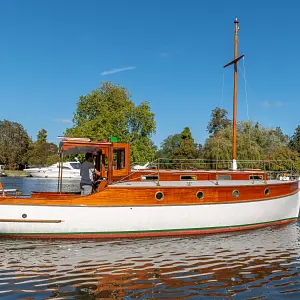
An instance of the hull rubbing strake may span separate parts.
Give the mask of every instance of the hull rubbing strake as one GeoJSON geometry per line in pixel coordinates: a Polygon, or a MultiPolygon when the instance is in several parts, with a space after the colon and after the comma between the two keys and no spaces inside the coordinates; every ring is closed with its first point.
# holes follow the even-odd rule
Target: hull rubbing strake
{"type": "Polygon", "coordinates": [[[65,222],[62,220],[45,220],[29,219],[0,219],[0,222],[4,222],[17,223],[58,223],[65,222]]]}

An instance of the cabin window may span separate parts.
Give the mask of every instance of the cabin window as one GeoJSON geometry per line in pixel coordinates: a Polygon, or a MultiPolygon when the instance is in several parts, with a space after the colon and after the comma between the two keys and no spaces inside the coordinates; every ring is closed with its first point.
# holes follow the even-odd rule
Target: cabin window
{"type": "Polygon", "coordinates": [[[270,194],[270,189],[268,188],[267,187],[264,191],[264,195],[266,195],[266,196],[270,194]]]}
{"type": "Polygon", "coordinates": [[[239,191],[238,190],[235,190],[232,192],[232,196],[235,198],[239,197],[239,191]]]}
{"type": "Polygon", "coordinates": [[[160,192],[156,192],[155,197],[156,199],[160,201],[161,200],[163,200],[164,196],[164,194],[163,193],[159,191],[160,192]]]}
{"type": "Polygon", "coordinates": [[[231,176],[229,175],[217,175],[217,180],[231,180],[231,176]]]}
{"type": "Polygon", "coordinates": [[[158,175],[144,175],[146,176],[141,176],[141,180],[146,181],[154,181],[158,180],[158,175]]]}
{"type": "Polygon", "coordinates": [[[181,175],[180,178],[180,180],[185,180],[186,181],[193,180],[197,180],[197,176],[195,175],[181,175]]]}
{"type": "Polygon", "coordinates": [[[114,170],[120,170],[125,168],[125,149],[123,148],[119,148],[121,149],[114,149],[113,152],[113,160],[114,170]]]}
{"type": "Polygon", "coordinates": [[[80,163],[72,163],[74,162],[70,163],[70,165],[71,165],[73,169],[80,169],[81,166],[80,163]]]}
{"type": "Polygon", "coordinates": [[[196,194],[197,199],[199,199],[199,200],[204,198],[204,192],[202,191],[198,191],[196,194]]]}
{"type": "Polygon", "coordinates": [[[263,178],[263,176],[261,175],[250,175],[249,178],[251,180],[262,180],[263,178]]]}

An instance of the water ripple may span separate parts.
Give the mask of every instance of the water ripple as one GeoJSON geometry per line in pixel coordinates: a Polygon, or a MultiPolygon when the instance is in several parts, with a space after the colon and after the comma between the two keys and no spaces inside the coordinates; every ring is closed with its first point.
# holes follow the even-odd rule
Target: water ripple
{"type": "Polygon", "coordinates": [[[298,223],[284,227],[271,228],[249,232],[201,237],[186,237],[128,240],[102,241],[58,241],[0,240],[0,298],[11,299],[135,299],[197,299],[201,298],[224,299],[296,299],[300,294],[300,246],[300,228],[298,223]]]}

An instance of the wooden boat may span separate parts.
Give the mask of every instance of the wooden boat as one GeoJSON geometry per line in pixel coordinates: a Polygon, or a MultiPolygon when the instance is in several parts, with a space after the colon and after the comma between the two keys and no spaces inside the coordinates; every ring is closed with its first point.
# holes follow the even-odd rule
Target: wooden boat
{"type": "MultiPolygon", "coordinates": [[[[143,180],[139,174],[139,179],[130,174],[129,144],[106,142],[96,142],[75,138],[69,139],[65,138],[61,141],[60,150],[61,157],[66,154],[93,152],[95,156],[95,166],[102,174],[93,194],[85,196],[75,193],[67,193],[62,191],[62,174],[60,173],[58,184],[58,192],[32,192],[29,198],[9,196],[4,193],[0,201],[0,236],[5,237],[46,238],[110,238],[188,235],[236,231],[290,223],[297,220],[300,206],[298,180],[270,180],[265,177],[253,180],[249,177],[244,179],[218,180],[209,175],[217,176],[217,173],[199,171],[195,180],[174,180],[175,171],[169,173],[165,170],[159,174],[157,180],[143,180]],[[172,175],[168,179],[166,174],[172,175]]],[[[226,171],[225,175],[233,176],[238,173],[236,159],[236,98],[237,62],[243,56],[237,57],[237,44],[238,22],[236,19],[235,24],[235,33],[234,60],[225,66],[234,64],[234,89],[233,150],[232,171],[226,171]]],[[[150,171],[139,170],[137,174],[150,171]]]]}
{"type": "Polygon", "coordinates": [[[187,170],[179,169],[151,169],[149,170],[145,170],[131,171],[125,179],[118,178],[124,181],[128,180],[133,181],[186,181],[209,180],[219,181],[222,180],[268,180],[268,172],[260,170],[253,169],[237,170],[233,171],[229,170],[218,170],[196,169],[185,169],[187,170]]]}

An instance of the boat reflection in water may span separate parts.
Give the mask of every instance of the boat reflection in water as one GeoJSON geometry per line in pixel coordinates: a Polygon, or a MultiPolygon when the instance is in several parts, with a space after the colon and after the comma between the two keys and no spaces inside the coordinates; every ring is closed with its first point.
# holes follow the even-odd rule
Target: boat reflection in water
{"type": "Polygon", "coordinates": [[[228,299],[235,295],[240,299],[260,297],[280,298],[284,296],[289,299],[300,292],[299,262],[300,254],[299,239],[300,235],[299,223],[291,225],[233,234],[223,234],[199,237],[143,239],[137,240],[91,241],[48,241],[4,240],[0,241],[0,254],[3,259],[0,265],[0,292],[4,295],[14,293],[15,299],[22,297],[56,297],[60,299],[73,299],[80,296],[86,299],[112,299],[155,298],[180,299],[206,297],[216,299],[228,299]]]}

